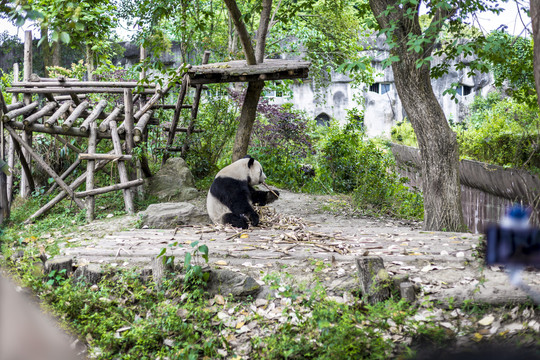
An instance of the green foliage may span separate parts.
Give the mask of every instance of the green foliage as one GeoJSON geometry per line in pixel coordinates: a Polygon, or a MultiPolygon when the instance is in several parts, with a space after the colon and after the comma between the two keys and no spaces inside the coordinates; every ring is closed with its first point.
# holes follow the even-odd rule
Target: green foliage
{"type": "Polygon", "coordinates": [[[540,168],[540,157],[536,145],[539,139],[540,122],[538,116],[538,109],[529,107],[510,98],[496,102],[496,95],[493,96],[485,100],[480,98],[476,99],[473,105],[470,120],[465,123],[468,128],[456,127],[461,156],[467,157],[480,161],[516,168],[540,168]]]}
{"type": "Polygon", "coordinates": [[[393,126],[391,130],[391,138],[393,142],[408,146],[418,147],[417,140],[412,124],[408,121],[400,121],[393,126]]]}
{"type": "MultiPolygon", "coordinates": [[[[540,167],[540,156],[536,145],[539,140],[540,121],[538,117],[538,110],[536,106],[531,107],[512,98],[503,98],[499,92],[491,92],[484,98],[478,95],[469,108],[469,117],[462,123],[451,124],[456,133],[461,157],[507,167],[524,168],[535,171],[540,167]]],[[[416,139],[412,125],[408,122],[402,122],[395,125],[391,130],[392,140],[398,143],[410,146],[416,146],[416,139]]]]}
{"type": "Polygon", "coordinates": [[[506,86],[509,86],[508,93],[518,102],[524,103],[532,107],[537,106],[537,100],[534,77],[533,64],[533,43],[532,39],[519,36],[515,37],[502,31],[493,31],[487,38],[481,55],[489,60],[492,65],[492,70],[496,86],[500,88],[506,81],[506,86]]]}
{"type": "Polygon", "coordinates": [[[388,213],[395,216],[419,218],[423,218],[423,202],[422,197],[417,190],[410,191],[404,184],[408,179],[400,178],[394,171],[395,165],[392,155],[386,150],[382,150],[379,145],[373,140],[365,138],[363,131],[356,125],[350,123],[343,129],[331,127],[325,137],[321,142],[321,161],[319,170],[322,178],[327,178],[330,185],[334,191],[342,193],[352,193],[354,204],[358,207],[363,207],[379,212],[388,213]]]}
{"type": "Polygon", "coordinates": [[[384,339],[380,334],[380,330],[389,329],[389,320],[399,325],[404,323],[411,310],[405,302],[395,302],[391,300],[374,306],[348,306],[322,299],[318,299],[308,304],[312,307],[312,316],[303,317],[298,313],[300,321],[298,325],[294,325],[288,322],[284,324],[272,335],[263,339],[253,341],[257,352],[255,359],[385,359],[390,358],[394,349],[401,347],[399,343],[394,343],[389,339],[384,339]]]}

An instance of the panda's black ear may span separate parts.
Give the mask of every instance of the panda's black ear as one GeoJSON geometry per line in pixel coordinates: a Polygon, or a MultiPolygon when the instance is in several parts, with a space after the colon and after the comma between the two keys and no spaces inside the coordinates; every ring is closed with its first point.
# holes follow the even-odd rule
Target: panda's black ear
{"type": "Polygon", "coordinates": [[[250,168],[254,163],[255,159],[248,155],[248,156],[245,157],[248,158],[249,158],[248,164],[248,168],[250,168]]]}

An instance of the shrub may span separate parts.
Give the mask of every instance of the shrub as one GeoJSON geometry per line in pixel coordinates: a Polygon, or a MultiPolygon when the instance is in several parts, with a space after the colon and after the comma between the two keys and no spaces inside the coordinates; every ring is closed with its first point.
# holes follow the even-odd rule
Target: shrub
{"type": "Polygon", "coordinates": [[[529,107],[510,98],[497,101],[496,94],[486,99],[477,98],[471,107],[472,113],[464,128],[456,128],[458,134],[457,138],[459,143],[461,156],[470,158],[480,161],[511,167],[523,167],[531,169],[540,167],[540,155],[537,148],[539,138],[538,131],[540,124],[538,117],[538,110],[529,107]]]}

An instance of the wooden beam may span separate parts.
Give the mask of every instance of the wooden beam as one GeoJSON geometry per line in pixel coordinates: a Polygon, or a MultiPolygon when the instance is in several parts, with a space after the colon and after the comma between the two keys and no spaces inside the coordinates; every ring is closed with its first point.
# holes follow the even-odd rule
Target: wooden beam
{"type": "Polygon", "coordinates": [[[59,105],[55,102],[50,102],[45,105],[42,109],[38,111],[24,119],[23,118],[23,123],[25,126],[29,126],[37,120],[44,116],[57,107],[59,105]]]}
{"type": "Polygon", "coordinates": [[[45,127],[50,127],[54,126],[54,125],[59,118],[65,114],[73,103],[69,101],[62,104],[59,109],[56,110],[54,114],[47,119],[44,124],[45,127]]]}
{"type": "Polygon", "coordinates": [[[12,136],[11,137],[13,141],[14,150],[17,154],[19,158],[23,172],[22,176],[26,176],[28,180],[28,186],[31,192],[35,191],[35,186],[32,175],[31,174],[31,170],[27,160],[18,142],[14,140],[16,139],[12,136]]]}
{"type": "Polygon", "coordinates": [[[150,119],[154,111],[150,110],[141,117],[137,123],[137,124],[134,129],[134,134],[133,138],[135,143],[139,143],[142,140],[143,134],[150,119]]]}
{"type": "MultiPolygon", "coordinates": [[[[185,127],[178,127],[174,130],[177,132],[187,132],[188,129],[185,127]]],[[[194,129],[193,128],[192,133],[201,133],[205,131],[201,129],[200,129],[194,129]]],[[[167,132],[170,131],[170,127],[166,126],[163,126],[162,129],[167,132]]]]}
{"type": "Polygon", "coordinates": [[[106,154],[92,153],[88,152],[90,153],[80,153],[79,155],[79,159],[91,161],[92,160],[103,160],[120,161],[118,160],[124,161],[128,161],[132,160],[132,155],[126,155],[106,154]]]}
{"type": "Polygon", "coordinates": [[[17,102],[7,105],[7,112],[20,108],[24,106],[24,103],[22,102],[17,102]]]}
{"type": "Polygon", "coordinates": [[[100,125],[98,129],[99,132],[103,133],[108,131],[110,121],[116,120],[116,118],[120,115],[124,108],[124,106],[122,105],[118,105],[111,113],[100,125]]]}
{"type": "Polygon", "coordinates": [[[87,131],[90,124],[96,120],[103,111],[107,105],[107,101],[105,100],[100,100],[100,101],[96,106],[92,112],[84,121],[81,125],[80,128],[81,131],[87,131]]]}
{"type": "Polygon", "coordinates": [[[15,130],[11,128],[8,124],[4,124],[5,128],[9,131],[11,135],[14,139],[20,145],[25,148],[28,153],[58,184],[61,188],[67,192],[80,209],[84,209],[84,203],[77,199],[76,199],[73,191],[55,172],[40,156],[33,151],[32,147],[28,144],[20,137],[18,135],[15,130]]]}
{"type": "MultiPolygon", "coordinates": [[[[25,220],[24,224],[28,224],[38,217],[44,214],[67,196],[69,194],[65,191],[61,191],[58,195],[37,211],[26,220],[25,220]]],[[[70,184],[70,188],[74,190],[78,188],[82,184],[85,182],[86,176],[86,172],[81,175],[75,180],[70,184]]],[[[104,160],[106,161],[99,161],[95,168],[95,171],[101,170],[110,161],[104,160]]]]}
{"type": "Polygon", "coordinates": [[[62,81],[52,80],[54,81],[42,82],[13,82],[11,87],[25,87],[30,88],[35,87],[39,88],[52,87],[81,87],[79,88],[88,87],[113,88],[131,89],[135,88],[139,86],[143,86],[147,88],[154,88],[157,86],[154,84],[146,84],[142,85],[137,82],[126,82],[120,81],[116,82],[98,81],[62,81]]]}
{"type": "MultiPolygon", "coordinates": [[[[123,88],[90,87],[86,88],[82,87],[62,88],[63,87],[33,88],[25,88],[11,87],[4,90],[8,93],[21,93],[30,95],[31,94],[43,94],[47,93],[56,94],[56,93],[63,94],[78,94],[99,93],[122,94],[124,90],[123,88]]],[[[154,94],[156,93],[155,89],[150,89],[146,88],[139,93],[148,94],[154,94]]]]}
{"type": "Polygon", "coordinates": [[[82,198],[84,197],[98,195],[117,190],[121,190],[141,185],[144,183],[144,179],[136,179],[138,180],[127,181],[129,182],[109,186],[85,191],[75,193],[76,196],[82,198]]]}
{"type": "MultiPolygon", "coordinates": [[[[195,93],[191,110],[191,119],[189,124],[187,128],[186,136],[182,148],[181,157],[185,158],[188,148],[189,139],[193,131],[198,111],[201,95],[202,89],[202,85],[198,84],[195,89],[195,93]]],[[[207,64],[209,59],[210,53],[209,51],[205,51],[202,62],[203,65],[207,64]]],[[[176,126],[175,126],[171,126],[171,130],[173,130],[169,132],[169,138],[172,134],[173,139],[175,134],[176,126]]]]}
{"type": "Polygon", "coordinates": [[[33,110],[39,105],[38,100],[20,108],[15,110],[10,111],[2,116],[2,120],[5,122],[9,122],[10,121],[18,116],[27,114],[33,110]]]}
{"type": "MultiPolygon", "coordinates": [[[[69,136],[83,137],[88,138],[88,132],[84,132],[77,128],[72,128],[65,130],[60,126],[53,126],[47,127],[44,125],[35,123],[27,127],[26,128],[22,122],[11,121],[13,122],[8,123],[12,128],[20,130],[28,130],[36,132],[69,136]]],[[[110,131],[104,132],[98,132],[98,138],[104,139],[102,138],[110,139],[111,137],[110,131]]],[[[124,137],[120,136],[122,138],[124,137]]]]}
{"type": "Polygon", "coordinates": [[[74,123],[80,116],[85,109],[89,106],[89,102],[85,100],[75,108],[75,109],[67,119],[63,122],[62,127],[63,130],[66,131],[70,129],[74,123]]]}
{"type": "MultiPolygon", "coordinates": [[[[184,75],[178,97],[176,105],[175,110],[171,124],[170,129],[167,140],[166,147],[167,148],[171,147],[174,140],[176,127],[179,119],[187,91],[189,83],[189,76],[184,75]]],[[[162,159],[162,167],[168,158],[168,154],[164,152],[162,159]]]]}

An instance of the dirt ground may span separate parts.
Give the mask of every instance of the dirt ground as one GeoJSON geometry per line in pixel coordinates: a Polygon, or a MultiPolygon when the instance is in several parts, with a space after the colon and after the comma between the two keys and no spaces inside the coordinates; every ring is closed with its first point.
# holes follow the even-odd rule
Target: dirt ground
{"type": "MultiPolygon", "coordinates": [[[[210,266],[241,272],[250,275],[262,285],[267,274],[279,275],[282,281],[310,286],[315,280],[322,281],[331,295],[338,296],[359,289],[355,259],[364,256],[381,256],[390,275],[406,275],[421,290],[419,297],[457,305],[467,301],[501,304],[529,301],[526,293],[511,285],[505,272],[498,267],[487,267],[477,258],[476,249],[480,242],[480,235],[467,233],[433,232],[422,231],[420,223],[391,219],[357,216],[348,209],[345,198],[300,194],[281,190],[280,199],[262,210],[261,226],[242,231],[228,227],[209,225],[182,226],[175,229],[141,229],[138,216],[117,217],[92,223],[69,235],[62,253],[73,258],[77,264],[95,263],[120,268],[130,267],[145,268],[163,247],[181,263],[186,251],[194,251],[190,244],[195,241],[208,246],[210,250],[210,266]]],[[[524,282],[534,289],[540,289],[539,272],[529,271],[524,273],[524,282]]],[[[195,203],[203,209],[205,199],[201,197],[195,203]]]]}

